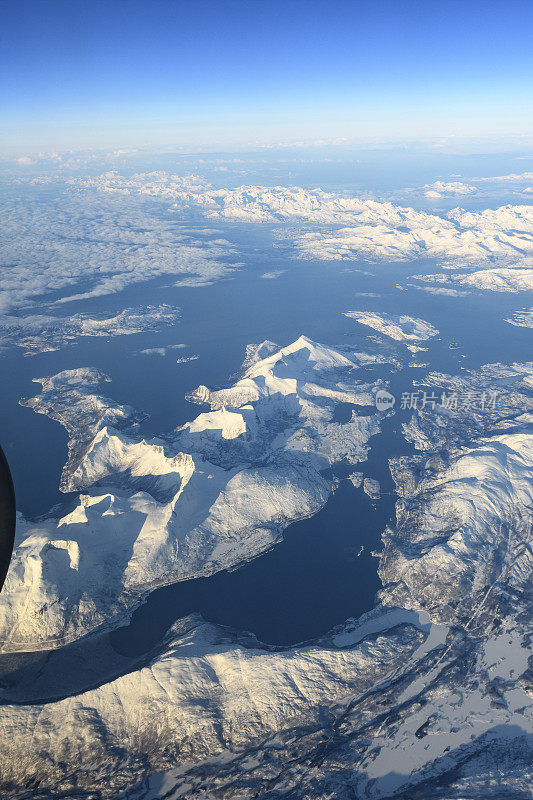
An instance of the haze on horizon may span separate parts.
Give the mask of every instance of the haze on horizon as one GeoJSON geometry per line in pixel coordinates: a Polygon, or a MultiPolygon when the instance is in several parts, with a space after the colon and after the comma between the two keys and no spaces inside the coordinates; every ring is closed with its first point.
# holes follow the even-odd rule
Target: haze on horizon
{"type": "Polygon", "coordinates": [[[372,4],[347,0],[299,0],[263,2],[235,0],[165,0],[117,2],[70,0],[25,0],[4,5],[0,19],[3,121],[0,132],[0,155],[75,148],[165,145],[232,146],[320,139],[361,141],[444,137],[528,137],[533,134],[533,53],[529,42],[533,23],[533,6],[523,0],[491,3],[426,0],[380,0],[372,4]]]}

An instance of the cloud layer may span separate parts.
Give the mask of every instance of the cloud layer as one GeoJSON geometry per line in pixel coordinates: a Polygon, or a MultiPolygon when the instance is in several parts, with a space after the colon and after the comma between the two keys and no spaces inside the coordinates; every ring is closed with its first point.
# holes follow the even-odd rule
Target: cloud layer
{"type": "Polygon", "coordinates": [[[5,313],[40,303],[65,302],[116,293],[133,284],[168,275],[205,285],[228,275],[237,265],[230,262],[235,252],[226,240],[197,241],[189,234],[182,234],[174,221],[148,211],[138,200],[124,197],[116,198],[103,197],[98,194],[80,196],[64,194],[58,198],[41,201],[30,197],[3,203],[5,222],[1,238],[3,276],[0,294],[0,312],[5,313]]]}

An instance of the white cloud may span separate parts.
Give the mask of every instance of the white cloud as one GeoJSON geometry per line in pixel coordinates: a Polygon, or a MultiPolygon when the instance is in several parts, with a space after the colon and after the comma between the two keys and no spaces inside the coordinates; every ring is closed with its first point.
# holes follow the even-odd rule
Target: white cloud
{"type": "Polygon", "coordinates": [[[97,194],[78,196],[71,194],[45,201],[25,198],[5,201],[2,210],[5,221],[1,234],[2,256],[2,282],[0,290],[0,312],[26,308],[36,303],[61,303],[116,293],[129,286],[166,275],[193,276],[196,283],[206,285],[229,275],[238,265],[229,260],[235,252],[226,240],[196,242],[181,232],[174,222],[149,213],[136,198],[118,197],[103,197],[97,194]]]}
{"type": "Polygon", "coordinates": [[[269,280],[276,279],[283,275],[288,271],[285,270],[274,270],[272,271],[263,273],[260,277],[262,279],[267,279],[269,280]]]}
{"type": "Polygon", "coordinates": [[[533,172],[524,172],[522,173],[512,173],[498,176],[480,177],[471,179],[472,181],[477,183],[498,182],[528,182],[533,180],[533,172]]]}
{"type": "Polygon", "coordinates": [[[446,180],[437,180],[432,183],[417,187],[404,189],[399,192],[395,192],[395,197],[400,198],[425,197],[429,199],[447,199],[457,197],[493,197],[497,195],[519,195],[529,192],[522,184],[529,183],[533,180],[533,173],[529,172],[513,173],[506,175],[468,178],[468,182],[454,179],[461,178],[461,175],[452,175],[446,180]]]}
{"type": "Polygon", "coordinates": [[[454,182],[436,181],[433,183],[422,187],[422,192],[425,197],[432,198],[466,196],[476,193],[476,188],[464,183],[455,181],[454,182]]]}
{"type": "Polygon", "coordinates": [[[414,288],[424,291],[429,294],[436,295],[455,297],[460,297],[469,293],[446,287],[424,286],[414,286],[414,288]]]}
{"type": "MultiPolygon", "coordinates": [[[[194,228],[181,228],[160,214],[146,212],[146,197],[167,203],[183,220],[200,211],[206,217],[246,223],[298,223],[294,230],[284,226],[277,235],[292,246],[296,255],[303,259],[330,260],[405,261],[432,257],[448,269],[491,264],[502,268],[533,255],[533,205],[512,205],[472,212],[457,208],[445,214],[429,213],[397,204],[296,187],[241,186],[233,189],[215,189],[198,175],[182,177],[160,172],[140,174],[125,178],[112,171],[93,178],[69,179],[70,199],[61,198],[44,207],[34,203],[13,204],[4,236],[5,269],[0,309],[22,308],[42,295],[50,302],[79,301],[120,291],[130,285],[165,275],[176,275],[176,288],[204,287],[230,275],[240,264],[227,262],[235,253],[229,242],[212,229],[199,229],[198,235],[217,236],[206,241],[192,240],[189,234],[194,228]]],[[[433,183],[434,190],[470,193],[470,185],[455,181],[433,183]]],[[[265,280],[280,276],[282,270],[272,270],[263,274],[265,280]]]]}
{"type": "Polygon", "coordinates": [[[162,347],[146,348],[139,351],[139,355],[149,355],[166,356],[169,351],[177,349],[184,349],[188,347],[188,345],[180,343],[178,344],[169,345],[162,347]]]}

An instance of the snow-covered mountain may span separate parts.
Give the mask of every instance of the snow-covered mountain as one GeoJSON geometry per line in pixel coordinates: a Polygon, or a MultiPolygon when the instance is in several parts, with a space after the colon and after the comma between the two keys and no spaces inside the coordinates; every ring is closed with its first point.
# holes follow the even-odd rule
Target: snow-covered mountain
{"type": "Polygon", "coordinates": [[[212,408],[163,438],[146,441],[136,434],[137,417],[131,408],[115,405],[93,391],[106,377],[91,369],[77,369],[39,380],[44,392],[24,403],[62,423],[70,433],[69,458],[62,475],[62,489],[83,491],[69,512],[34,523],[19,519],[16,549],[0,602],[0,626],[3,651],[56,647],[123,618],[155,587],[233,567],[271,548],[288,524],[318,512],[332,491],[335,479],[324,471],[341,460],[353,465],[366,459],[369,438],[379,432],[379,413],[354,417],[344,424],[333,421],[336,402],[368,406],[381,382],[368,383],[358,379],[358,354],[342,353],[300,336],[296,342],[249,365],[241,378],[232,387],[214,392],[200,386],[192,398],[212,408]]]}
{"type": "MultiPolygon", "coordinates": [[[[164,798],[340,797],[391,798],[526,797],[531,785],[533,709],[530,668],[532,452],[530,364],[491,365],[468,375],[429,374],[423,385],[451,391],[497,387],[503,402],[477,410],[416,408],[403,430],[416,452],[390,462],[399,495],[395,524],[384,531],[379,571],[383,586],[375,610],[358,620],[349,620],[315,642],[291,648],[270,647],[192,616],[175,623],[158,652],[98,686],[54,702],[3,704],[0,709],[3,743],[0,762],[5,798],[20,797],[23,786],[38,786],[39,797],[164,798]]],[[[368,406],[379,384],[361,381],[357,375],[370,356],[326,347],[302,337],[281,351],[268,342],[250,349],[243,374],[232,386],[214,392],[201,385],[190,398],[211,408],[166,437],[147,442],[135,434],[136,418],[92,393],[103,376],[81,369],[40,381],[44,392],[30,403],[63,423],[71,436],[70,459],[64,474],[66,485],[84,492],[70,513],[35,524],[21,523],[17,550],[2,603],[6,650],[58,647],[102,626],[117,625],[152,587],[237,564],[274,545],[289,521],[319,510],[334,486],[323,470],[343,459],[353,466],[364,460],[379,426],[379,412],[335,423],[333,409],[337,401],[368,406]]]]}

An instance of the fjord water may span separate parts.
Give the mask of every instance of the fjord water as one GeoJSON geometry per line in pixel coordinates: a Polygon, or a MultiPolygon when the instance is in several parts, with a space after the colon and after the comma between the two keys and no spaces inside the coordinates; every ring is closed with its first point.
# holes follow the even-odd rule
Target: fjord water
{"type": "MultiPolygon", "coordinates": [[[[200,409],[185,400],[185,394],[202,383],[212,387],[225,386],[241,364],[247,344],[270,339],[283,346],[303,335],[332,346],[346,344],[362,351],[372,349],[372,331],[343,316],[343,312],[352,309],[409,314],[429,321],[441,332],[441,341],[432,343],[426,358],[432,369],[451,372],[497,361],[528,359],[530,352],[530,331],[507,324],[504,319],[526,302],[518,295],[497,293],[469,294],[462,297],[435,296],[408,286],[410,275],[435,270],[434,263],[387,264],[303,262],[291,260],[288,253],[272,250],[268,232],[261,228],[244,231],[239,225],[223,232],[231,240],[243,239],[256,245],[245,268],[231,279],[200,288],[176,288],[165,279],[126,289],[121,294],[85,301],[84,312],[111,314],[131,305],[169,303],[182,308],[182,320],[160,332],[108,339],[82,339],[73,347],[22,358],[19,352],[2,354],[3,391],[0,395],[0,439],[12,471],[19,510],[31,518],[47,513],[53,505],[66,501],[58,489],[60,472],[67,456],[67,433],[55,422],[17,404],[20,398],[37,394],[41,388],[31,379],[82,366],[93,366],[106,372],[113,381],[101,390],[115,400],[143,410],[149,414],[141,433],[149,436],[161,434],[195,417],[200,409]],[[178,355],[198,354],[199,359],[183,365],[176,365],[176,350],[164,357],[139,355],[140,350],[183,342],[189,347],[178,355]],[[261,279],[260,274],[280,269],[285,272],[275,280],[261,279]],[[448,350],[450,340],[459,342],[459,350],[448,350]]],[[[79,312],[79,305],[65,304],[64,313],[79,312]]],[[[406,359],[406,350],[400,345],[398,349],[406,359]]]]}
{"type": "Polygon", "coordinates": [[[223,571],[210,577],[192,580],[155,590],[143,605],[135,611],[129,624],[111,633],[111,643],[120,654],[136,657],[154,646],[177,619],[193,612],[200,612],[204,619],[254,634],[263,643],[281,646],[293,645],[324,633],[347,618],[371,609],[380,584],[377,572],[377,558],[371,554],[380,544],[380,534],[392,517],[394,506],[392,481],[386,469],[381,447],[376,446],[375,455],[362,465],[367,476],[379,479],[384,493],[379,501],[372,501],[348,480],[342,481],[323,509],[312,517],[292,524],[284,531],[284,539],[271,550],[233,571],[223,571]]]}
{"type": "MultiPolygon", "coordinates": [[[[81,340],[75,347],[22,359],[18,356],[4,358],[4,367],[14,374],[2,398],[2,439],[11,465],[20,510],[31,517],[46,513],[54,503],[69,501],[56,489],[66,454],[66,433],[59,425],[16,404],[20,397],[34,394],[40,389],[30,379],[81,366],[95,366],[113,379],[101,389],[115,400],[145,410],[149,416],[140,433],[147,436],[162,433],[196,416],[201,409],[184,401],[185,393],[201,383],[214,387],[227,385],[242,361],[247,343],[270,339],[283,346],[303,335],[332,346],[345,344],[360,352],[374,349],[373,332],[342,315],[345,310],[362,309],[420,317],[434,325],[441,333],[419,360],[429,363],[431,369],[451,373],[501,360],[526,360],[530,354],[530,331],[507,324],[504,319],[522,304],[516,295],[474,293],[460,297],[435,296],[408,286],[410,275],[436,270],[434,264],[315,263],[294,261],[280,248],[273,250],[269,228],[219,224],[228,240],[243,242],[248,249],[247,265],[231,279],[200,288],[177,288],[164,279],[123,291],[119,302],[114,295],[87,302],[83,310],[109,314],[130,305],[169,303],[182,308],[182,318],[176,325],[156,333],[114,338],[81,340]],[[177,366],[175,350],[163,357],[140,355],[140,350],[177,343],[189,345],[183,354],[197,354],[198,360],[177,366]],[[276,269],[284,272],[275,280],[259,277],[276,269]],[[451,340],[460,346],[450,350],[451,340]]],[[[370,459],[355,468],[379,479],[385,493],[376,504],[344,480],[323,510],[312,518],[292,524],[274,549],[235,571],[156,590],[132,617],[130,625],[114,633],[112,640],[118,651],[133,656],[147,651],[176,619],[197,610],[214,622],[253,632],[261,642],[284,646],[319,636],[336,624],[372,608],[379,583],[376,560],[370,552],[380,549],[380,534],[393,515],[395,498],[386,459],[406,451],[399,429],[403,414],[395,414],[384,426],[384,432],[370,440],[370,459]]],[[[395,394],[411,390],[414,377],[422,378],[428,368],[405,369],[394,376],[395,394]]],[[[407,365],[410,357],[402,344],[385,344],[407,365]]]]}
{"type": "MultiPolygon", "coordinates": [[[[365,496],[362,486],[356,489],[347,477],[355,468],[341,462],[332,471],[339,483],[324,507],[312,517],[293,523],[285,529],[282,540],[266,553],[232,571],[223,571],[207,578],[189,580],[155,590],[133,614],[129,624],[114,631],[110,637],[113,648],[124,656],[137,657],[154,647],[176,620],[197,611],[208,621],[254,634],[260,642],[271,645],[290,646],[318,637],[350,617],[357,617],[373,608],[380,583],[377,571],[377,550],[381,550],[381,533],[393,519],[396,496],[388,464],[390,458],[411,453],[412,448],[399,433],[400,421],[407,419],[407,412],[399,410],[381,420],[381,433],[371,437],[369,458],[355,467],[367,477],[377,479],[382,494],[378,501],[365,496]]],[[[339,404],[337,417],[339,422],[362,410],[346,404],[339,404]]],[[[394,377],[390,387],[396,390],[401,383],[394,377]]],[[[415,372],[406,368],[406,374],[415,372]]]]}

